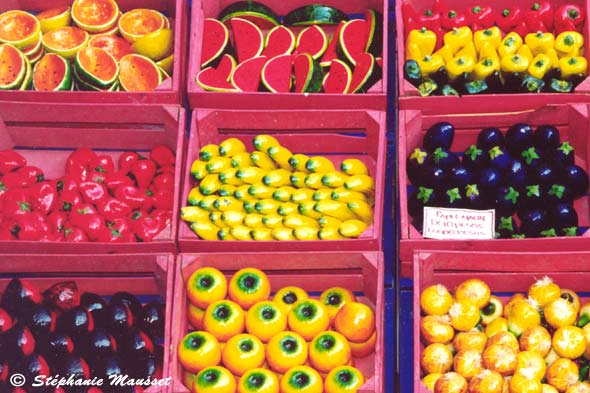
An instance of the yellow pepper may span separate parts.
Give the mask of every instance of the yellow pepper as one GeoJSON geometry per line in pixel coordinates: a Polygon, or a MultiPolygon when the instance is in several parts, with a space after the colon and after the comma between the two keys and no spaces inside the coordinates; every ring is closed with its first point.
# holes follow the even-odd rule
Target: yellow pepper
{"type": "Polygon", "coordinates": [[[434,54],[432,55],[427,55],[418,61],[419,66],[423,76],[428,76],[435,73],[445,66],[444,60],[441,55],[434,54]]]}
{"type": "Polygon", "coordinates": [[[445,64],[451,61],[454,56],[453,52],[449,46],[447,45],[443,45],[438,51],[433,54],[437,55],[440,55],[443,59],[445,63],[445,64]]]}
{"type": "Polygon", "coordinates": [[[470,57],[474,59],[477,59],[477,52],[475,48],[475,46],[473,42],[469,42],[469,43],[462,48],[462,49],[457,52],[456,57],[470,57]]]}
{"type": "Polygon", "coordinates": [[[552,67],[552,62],[549,56],[543,53],[539,53],[533,60],[530,65],[528,69],[528,74],[538,79],[543,79],[547,73],[552,67]]]}
{"type": "Polygon", "coordinates": [[[501,30],[495,26],[484,30],[480,30],[474,33],[474,45],[478,53],[481,49],[482,45],[487,42],[491,43],[496,49],[499,46],[502,40],[501,30]]]}
{"type": "Polygon", "coordinates": [[[576,56],[580,53],[580,49],[584,46],[584,40],[583,35],[579,33],[574,31],[566,31],[558,35],[555,41],[555,48],[560,56],[560,57],[567,56],[576,56]]]}
{"type": "Polygon", "coordinates": [[[453,53],[457,53],[461,49],[467,45],[468,43],[473,41],[473,34],[471,30],[468,26],[464,26],[459,28],[454,28],[450,31],[445,34],[443,38],[444,44],[449,46],[453,52],[453,53]]]}
{"type": "Polygon", "coordinates": [[[485,80],[496,71],[500,71],[500,62],[498,57],[486,57],[477,63],[474,68],[474,80],[485,80]]]}
{"type": "Polygon", "coordinates": [[[527,34],[525,38],[525,43],[530,49],[533,55],[535,56],[541,53],[547,53],[547,51],[554,48],[555,42],[555,36],[551,33],[545,33],[538,31],[540,32],[527,34]]]}
{"type": "Polygon", "coordinates": [[[487,42],[482,45],[482,46],[479,52],[479,59],[480,61],[486,58],[491,58],[499,60],[500,59],[497,50],[493,47],[493,43],[487,42]]]}
{"type": "Polygon", "coordinates": [[[508,55],[515,54],[523,44],[523,40],[520,35],[515,32],[511,32],[505,36],[498,48],[499,57],[503,58],[508,55]]]}
{"type": "Polygon", "coordinates": [[[447,71],[450,79],[454,80],[460,76],[465,73],[470,73],[474,70],[475,64],[475,58],[466,56],[458,56],[453,58],[451,62],[447,64],[447,71]]]}
{"type": "Polygon", "coordinates": [[[436,45],[437,39],[436,34],[432,31],[425,28],[420,29],[415,29],[411,31],[408,36],[406,45],[417,44],[421,52],[422,56],[424,56],[432,54],[436,45]]]}
{"type": "Polygon", "coordinates": [[[532,52],[530,48],[525,44],[526,45],[522,45],[517,52],[517,54],[528,59],[529,63],[531,63],[534,57],[532,52]]]}
{"type": "Polygon", "coordinates": [[[420,48],[417,43],[408,43],[406,46],[406,60],[413,60],[418,61],[423,56],[421,52],[420,48]]]}
{"type": "Polygon", "coordinates": [[[550,59],[552,68],[559,68],[559,57],[556,50],[554,49],[549,49],[546,54],[550,59]]]}
{"type": "Polygon", "coordinates": [[[585,76],[587,75],[587,69],[588,65],[586,59],[583,57],[562,57],[559,62],[559,68],[561,72],[561,77],[566,80],[571,79],[574,77],[585,76]]]}
{"type": "Polygon", "coordinates": [[[522,56],[518,54],[514,54],[512,55],[504,56],[501,61],[501,71],[508,73],[522,73],[528,70],[530,63],[527,57],[522,56]]]}

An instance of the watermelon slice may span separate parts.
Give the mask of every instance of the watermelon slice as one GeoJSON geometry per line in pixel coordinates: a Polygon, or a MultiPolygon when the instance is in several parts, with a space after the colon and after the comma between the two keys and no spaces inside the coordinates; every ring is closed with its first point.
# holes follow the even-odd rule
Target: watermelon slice
{"type": "Polygon", "coordinates": [[[382,78],[382,71],[372,54],[368,53],[363,53],[358,56],[356,65],[353,72],[351,84],[349,92],[354,93],[365,93],[377,82],[382,78]]]}
{"type": "Polygon", "coordinates": [[[297,46],[296,53],[307,53],[311,55],[313,59],[317,59],[321,57],[327,49],[328,41],[325,33],[322,28],[316,25],[313,25],[302,30],[297,37],[297,46]]]}
{"type": "Polygon", "coordinates": [[[360,19],[355,19],[347,22],[340,31],[339,38],[339,44],[337,50],[339,54],[339,57],[345,60],[352,65],[356,65],[358,57],[364,52],[367,45],[367,22],[360,19]]]}
{"type": "Polygon", "coordinates": [[[264,43],[265,48],[262,53],[263,56],[267,56],[269,58],[284,54],[291,54],[295,48],[296,40],[294,33],[287,27],[280,25],[271,29],[266,35],[264,43]]]}
{"type": "Polygon", "coordinates": [[[330,67],[332,60],[337,59],[338,57],[337,50],[340,31],[346,22],[342,20],[338,25],[338,26],[335,32],[332,36],[325,52],[321,59],[321,63],[320,63],[322,67],[330,67]]]}
{"type": "Polygon", "coordinates": [[[233,18],[237,17],[248,20],[257,25],[261,29],[270,29],[279,24],[279,18],[270,8],[263,4],[253,1],[240,1],[230,5],[223,10],[221,12],[218,18],[220,21],[226,23],[233,18]]]}
{"type": "Polygon", "coordinates": [[[223,54],[229,50],[230,45],[229,32],[226,26],[221,22],[212,18],[205,18],[203,26],[203,30],[201,56],[201,69],[212,65],[216,65],[215,62],[221,58],[223,54]]]}
{"type": "Polygon", "coordinates": [[[347,15],[334,7],[322,5],[313,4],[298,8],[290,12],[284,17],[284,25],[297,26],[307,25],[328,24],[336,25],[341,21],[347,21],[348,19],[347,15]]]}
{"type": "Polygon", "coordinates": [[[236,50],[238,63],[241,63],[251,58],[259,56],[262,53],[264,37],[262,32],[257,25],[247,19],[237,18],[238,17],[230,19],[230,23],[234,39],[234,43],[236,50]]]}
{"type": "Polygon", "coordinates": [[[245,61],[237,66],[231,77],[231,82],[234,87],[240,91],[253,92],[258,91],[261,77],[261,71],[267,60],[267,56],[258,56],[245,61]]]}
{"type": "Polygon", "coordinates": [[[207,91],[226,92],[239,92],[231,83],[227,81],[226,76],[213,67],[207,67],[199,72],[196,77],[196,81],[198,85],[202,88],[207,91]]]}
{"type": "Polygon", "coordinates": [[[216,69],[220,74],[226,76],[225,80],[230,81],[232,74],[236,68],[237,64],[236,60],[229,54],[225,54],[221,59],[216,69]]]}
{"type": "Polygon", "coordinates": [[[333,59],[329,72],[324,79],[323,84],[323,89],[325,93],[340,94],[345,94],[349,92],[352,79],[352,71],[346,63],[338,59],[333,59]]]}
{"type": "Polygon", "coordinates": [[[314,60],[310,54],[306,53],[302,53],[295,56],[293,64],[295,79],[295,92],[300,93],[315,93],[321,91],[323,79],[324,78],[321,66],[314,60]]]}
{"type": "Polygon", "coordinates": [[[263,85],[270,91],[276,93],[285,93],[290,92],[292,81],[292,69],[293,55],[288,54],[286,55],[280,55],[268,60],[261,71],[261,80],[263,85]]]}
{"type": "Polygon", "coordinates": [[[376,57],[381,56],[382,52],[383,38],[383,24],[382,22],[383,18],[382,14],[377,11],[373,9],[368,9],[365,14],[365,18],[367,27],[367,41],[365,51],[371,53],[376,57]]]}

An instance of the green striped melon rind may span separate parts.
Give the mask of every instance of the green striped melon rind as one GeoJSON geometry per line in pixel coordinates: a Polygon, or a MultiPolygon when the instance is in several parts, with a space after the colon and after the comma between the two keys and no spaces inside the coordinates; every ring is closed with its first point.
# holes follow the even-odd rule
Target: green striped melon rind
{"type": "Polygon", "coordinates": [[[99,91],[106,92],[118,91],[118,80],[106,89],[102,89],[91,84],[87,82],[79,76],[75,67],[72,68],[73,72],[75,81],[75,86],[77,90],[86,91],[99,91]]]}
{"type": "MultiPolygon", "coordinates": [[[[370,56],[370,66],[367,73],[363,77],[362,81],[355,86],[350,85],[350,93],[367,93],[370,88],[382,78],[382,69],[375,60],[374,56],[369,53],[365,53],[364,56],[370,56]]],[[[354,69],[358,72],[358,67],[354,69]]],[[[353,80],[354,78],[354,71],[353,72],[353,80]]]]}
{"type": "Polygon", "coordinates": [[[369,26],[368,37],[367,42],[366,51],[374,55],[372,56],[378,57],[382,55],[383,35],[383,18],[382,14],[377,11],[373,9],[369,9],[365,14],[365,19],[369,26]]]}
{"type": "MultiPolygon", "coordinates": [[[[57,56],[65,65],[65,71],[64,76],[61,82],[53,91],[62,91],[71,90],[72,84],[73,84],[72,77],[72,72],[70,62],[61,56],[54,54],[49,53],[48,56],[57,56]]],[[[40,63],[38,62],[35,66],[32,72],[31,77],[31,81],[33,90],[38,90],[34,83],[34,76],[40,63]]]]}
{"type": "Polygon", "coordinates": [[[354,67],[356,64],[356,60],[354,55],[361,53],[351,53],[349,49],[346,45],[344,38],[343,40],[345,34],[347,30],[353,23],[357,24],[362,22],[366,27],[367,21],[360,19],[354,19],[347,22],[342,28],[339,33],[337,51],[338,57],[343,60],[344,60],[352,66],[354,67]]]}
{"type": "Polygon", "coordinates": [[[81,49],[76,55],[74,62],[74,68],[75,74],[81,82],[84,82],[84,85],[89,85],[94,87],[100,90],[110,90],[113,86],[118,81],[119,73],[119,67],[118,63],[112,55],[105,51],[99,48],[93,48],[93,50],[102,50],[106,55],[110,57],[117,67],[117,71],[113,77],[109,80],[102,80],[96,77],[85,70],[79,61],[79,56],[82,51],[81,49]]]}
{"type": "Polygon", "coordinates": [[[284,24],[290,26],[299,26],[319,24],[335,25],[342,21],[347,21],[348,17],[345,13],[334,7],[322,5],[306,5],[289,12],[284,19],[284,24]]]}
{"type": "Polygon", "coordinates": [[[32,64],[28,59],[27,57],[23,55],[26,65],[25,75],[21,84],[19,88],[20,91],[28,90],[30,89],[32,85],[33,75],[33,69],[32,64]]]}
{"type": "Polygon", "coordinates": [[[265,5],[254,1],[240,1],[230,5],[220,12],[218,18],[221,22],[225,22],[234,17],[238,17],[250,20],[258,18],[263,26],[256,23],[259,27],[264,28],[279,25],[279,18],[277,14],[265,5]]]}
{"type": "MultiPolygon", "coordinates": [[[[308,72],[306,76],[306,80],[301,91],[297,90],[294,92],[301,93],[316,93],[321,91],[324,77],[323,70],[321,66],[311,55],[307,53],[303,53],[296,56],[293,61],[294,67],[294,73],[297,77],[297,71],[296,64],[298,58],[305,57],[308,61],[308,72]]],[[[295,86],[297,86],[297,79],[295,82],[295,86]]]]}
{"type": "Polygon", "coordinates": [[[205,21],[209,20],[212,21],[217,22],[223,27],[225,35],[224,44],[223,46],[219,48],[218,52],[208,59],[203,62],[200,58],[201,64],[201,69],[205,68],[209,66],[217,67],[222,58],[224,54],[228,54],[233,52],[232,46],[231,46],[229,30],[225,24],[216,19],[212,18],[206,18],[205,21]]]}
{"type": "Polygon", "coordinates": [[[0,90],[14,90],[20,88],[21,84],[22,84],[26,74],[28,61],[25,56],[20,49],[11,44],[1,44],[0,47],[9,47],[16,51],[22,61],[22,65],[18,75],[16,79],[9,85],[0,85],[0,90]]]}

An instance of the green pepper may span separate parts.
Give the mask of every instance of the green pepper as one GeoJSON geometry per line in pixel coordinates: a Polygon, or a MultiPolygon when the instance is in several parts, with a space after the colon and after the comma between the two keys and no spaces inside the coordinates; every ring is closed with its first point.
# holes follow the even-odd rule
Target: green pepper
{"type": "Polygon", "coordinates": [[[547,53],[547,51],[554,48],[555,42],[555,36],[551,33],[545,33],[540,31],[536,33],[531,33],[526,35],[525,40],[526,45],[530,48],[534,56],[543,53],[547,53]]]}
{"type": "Polygon", "coordinates": [[[557,93],[569,93],[573,91],[573,86],[572,82],[561,80],[554,78],[553,77],[550,81],[549,87],[549,91],[557,93]]]}
{"type": "Polygon", "coordinates": [[[587,74],[587,67],[588,67],[586,59],[583,57],[564,57],[560,59],[559,64],[560,64],[559,69],[561,73],[561,79],[571,81],[575,85],[579,84],[580,82],[584,80],[587,74]]]}
{"type": "Polygon", "coordinates": [[[421,96],[423,97],[432,95],[438,88],[438,84],[433,80],[429,78],[427,78],[418,86],[418,90],[421,96]]]}
{"type": "Polygon", "coordinates": [[[523,78],[521,85],[521,91],[525,93],[540,93],[544,89],[545,83],[543,80],[530,75],[528,75],[523,78]]]}
{"type": "Polygon", "coordinates": [[[418,62],[415,60],[407,60],[404,65],[404,75],[405,79],[413,85],[413,86],[418,87],[422,80],[422,74],[418,62]]]}
{"type": "Polygon", "coordinates": [[[441,90],[441,94],[444,96],[459,96],[459,92],[450,85],[448,84],[447,84],[443,86],[441,90]]]}
{"type": "Polygon", "coordinates": [[[475,80],[477,81],[472,81],[464,84],[464,90],[466,94],[474,95],[477,94],[488,93],[489,88],[485,80],[475,80]]]}
{"type": "Polygon", "coordinates": [[[539,53],[533,60],[530,65],[528,69],[528,73],[533,77],[539,79],[543,79],[552,67],[551,60],[548,55],[543,53],[539,53]]]}

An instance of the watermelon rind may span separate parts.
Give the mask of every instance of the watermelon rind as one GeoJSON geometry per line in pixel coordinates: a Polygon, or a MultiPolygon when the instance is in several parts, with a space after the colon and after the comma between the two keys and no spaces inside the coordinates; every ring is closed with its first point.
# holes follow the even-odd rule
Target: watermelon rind
{"type": "Polygon", "coordinates": [[[324,24],[333,25],[337,24],[341,21],[347,21],[348,19],[347,15],[335,7],[313,4],[315,5],[307,5],[293,10],[286,15],[284,19],[284,24],[290,26],[299,26],[324,24]]]}
{"type": "MultiPolygon", "coordinates": [[[[63,78],[61,82],[53,91],[63,91],[71,89],[72,81],[72,75],[71,66],[69,62],[61,56],[54,54],[48,54],[45,56],[55,56],[61,60],[65,66],[65,70],[63,78]]],[[[39,90],[35,85],[33,76],[35,75],[39,66],[40,62],[38,62],[35,66],[32,73],[31,78],[33,90],[39,90]]]]}
{"type": "MultiPolygon", "coordinates": [[[[224,36],[221,42],[217,51],[207,59],[201,58],[201,68],[205,68],[209,66],[216,66],[218,62],[224,54],[230,51],[231,49],[229,30],[228,30],[227,26],[218,20],[213,18],[206,18],[204,22],[203,29],[203,37],[207,36],[206,35],[205,30],[205,24],[209,22],[219,24],[224,32],[224,36]]],[[[211,44],[211,40],[207,40],[207,44],[211,44]]],[[[203,46],[205,43],[203,41],[203,46]]]]}
{"type": "MultiPolygon", "coordinates": [[[[230,20],[233,32],[235,50],[238,62],[241,63],[251,58],[260,56],[264,47],[264,35],[259,27],[254,23],[246,19],[235,17],[230,20]],[[254,42],[249,39],[245,41],[246,34],[242,35],[237,32],[239,24],[243,26],[247,26],[246,29],[250,29],[255,32],[256,42],[254,42]],[[252,49],[255,49],[252,52],[244,51],[244,48],[252,49]],[[247,44],[249,45],[248,47],[244,46],[247,44]]],[[[249,31],[240,31],[243,33],[249,31]]]]}
{"type": "Polygon", "coordinates": [[[119,66],[118,63],[112,55],[102,49],[98,48],[88,48],[86,49],[98,50],[103,52],[113,61],[117,68],[117,71],[111,79],[107,80],[102,80],[97,77],[84,69],[83,65],[79,62],[79,57],[82,50],[81,50],[76,54],[74,64],[75,75],[77,75],[81,81],[83,81],[90,85],[95,87],[101,90],[110,89],[113,85],[118,79],[118,70],[119,66]]]}
{"type": "Polygon", "coordinates": [[[18,52],[19,57],[22,61],[22,65],[17,77],[12,83],[5,85],[0,85],[0,90],[13,90],[19,88],[23,81],[26,74],[27,63],[28,61],[24,55],[19,49],[14,46],[10,44],[1,44],[0,48],[5,47],[9,48],[18,52]]]}
{"type": "Polygon", "coordinates": [[[365,19],[368,25],[368,32],[367,43],[365,51],[370,53],[377,57],[381,56],[382,52],[383,36],[383,25],[382,21],[383,17],[381,13],[373,9],[368,9],[365,15],[365,19]]]}
{"type": "Polygon", "coordinates": [[[240,91],[244,91],[251,92],[257,91],[258,87],[260,83],[260,78],[261,71],[263,67],[266,62],[267,58],[266,56],[258,56],[249,59],[241,63],[236,67],[231,75],[231,83],[234,87],[240,91]],[[249,76],[256,79],[255,88],[251,89],[245,88],[237,83],[236,79],[236,75],[238,75],[241,70],[248,66],[251,62],[256,62],[256,63],[260,62],[260,67],[258,73],[254,74],[246,74],[249,76]]]}
{"type": "Polygon", "coordinates": [[[296,38],[294,33],[287,27],[282,25],[278,25],[271,29],[267,34],[264,40],[264,46],[265,48],[261,54],[270,57],[274,57],[278,55],[287,54],[291,54],[296,46],[296,38]],[[290,38],[290,42],[289,44],[282,53],[278,53],[270,55],[266,52],[269,46],[270,41],[272,36],[278,34],[277,32],[278,30],[287,32],[287,34],[290,38]]]}
{"type": "Polygon", "coordinates": [[[21,84],[19,88],[20,91],[28,90],[31,88],[33,76],[33,68],[31,63],[26,56],[23,55],[26,65],[25,75],[21,84]]]}
{"type": "Polygon", "coordinates": [[[240,1],[230,5],[221,11],[218,17],[219,20],[224,23],[232,18],[237,17],[249,20],[256,24],[260,28],[265,29],[270,28],[279,24],[279,17],[270,8],[263,4],[253,1],[240,1]]]}
{"type": "Polygon", "coordinates": [[[229,82],[234,71],[238,64],[234,57],[226,53],[221,59],[219,63],[216,68],[216,70],[222,73],[226,76],[225,80],[229,82]]]}
{"type": "Polygon", "coordinates": [[[322,28],[316,25],[312,25],[300,31],[297,37],[297,51],[300,53],[304,53],[299,50],[300,45],[306,34],[313,34],[312,31],[317,31],[322,40],[322,44],[318,51],[314,53],[309,53],[313,59],[317,59],[321,57],[325,52],[328,46],[328,40],[325,33],[322,28]]]}
{"type": "Polygon", "coordinates": [[[75,67],[72,68],[75,81],[75,86],[77,90],[86,91],[93,91],[110,92],[118,90],[118,80],[114,83],[106,88],[101,88],[93,85],[89,83],[79,76],[75,67]]]}
{"type": "Polygon", "coordinates": [[[109,29],[116,23],[119,16],[119,9],[118,5],[116,1],[109,1],[113,8],[114,12],[107,21],[100,25],[92,25],[88,24],[83,21],[79,20],[76,16],[76,8],[79,4],[81,0],[75,0],[72,4],[71,13],[72,19],[77,26],[91,33],[97,33],[109,29]]]}
{"type": "Polygon", "coordinates": [[[317,61],[314,60],[310,54],[304,53],[296,56],[293,62],[294,66],[294,71],[296,78],[295,84],[297,93],[316,93],[321,91],[324,77],[322,68],[317,61]],[[308,71],[305,76],[305,81],[301,88],[297,90],[297,66],[299,58],[305,58],[307,62],[308,71]]]}
{"type": "Polygon", "coordinates": [[[201,80],[201,76],[209,72],[216,72],[215,68],[211,67],[207,67],[198,73],[195,79],[196,83],[202,88],[207,91],[224,92],[236,92],[240,91],[235,88],[235,87],[225,80],[223,81],[227,83],[227,87],[222,87],[209,85],[205,83],[201,80]]]}
{"type": "MultiPolygon", "coordinates": [[[[30,19],[30,21],[34,24],[34,28],[30,34],[18,40],[14,40],[0,39],[0,44],[8,44],[12,45],[20,50],[24,50],[37,43],[41,38],[42,34],[39,20],[33,15],[31,13],[20,10],[10,10],[0,14],[0,17],[4,20],[9,16],[14,15],[20,15],[30,19]]],[[[12,22],[7,20],[8,24],[3,28],[9,29],[14,28],[12,22]]]]}
{"type": "Polygon", "coordinates": [[[346,21],[341,21],[338,25],[335,31],[331,37],[329,41],[328,45],[321,59],[320,65],[323,67],[330,67],[332,60],[337,59],[338,57],[337,49],[339,45],[338,43],[339,37],[339,33],[342,28],[345,25],[346,21]]]}
{"type": "MultiPolygon", "coordinates": [[[[350,93],[365,93],[376,83],[382,78],[382,70],[377,63],[373,55],[369,53],[366,53],[362,55],[368,58],[370,57],[368,70],[360,81],[354,86],[350,86],[350,93]]],[[[360,64],[355,68],[355,72],[360,72],[361,70],[360,64]]],[[[353,71],[353,80],[355,75],[353,71]]]]}
{"type": "MultiPolygon", "coordinates": [[[[269,91],[275,93],[283,93],[278,91],[272,86],[270,84],[265,77],[266,70],[269,65],[270,64],[276,61],[280,58],[287,56],[291,58],[294,56],[287,54],[285,54],[283,55],[276,56],[268,60],[261,70],[261,78],[262,86],[265,88],[269,91]]],[[[292,79],[291,77],[289,84],[290,82],[290,88],[292,85],[292,79]]]]}
{"type": "MultiPolygon", "coordinates": [[[[358,19],[347,21],[340,31],[339,36],[337,51],[339,58],[343,59],[351,65],[355,67],[357,60],[355,56],[360,54],[358,53],[353,53],[347,46],[344,37],[347,32],[347,29],[354,24],[359,23],[367,24],[366,20],[358,19]]],[[[357,38],[356,36],[353,38],[357,38]]]]}
{"type": "Polygon", "coordinates": [[[326,75],[321,85],[324,87],[324,92],[328,93],[337,94],[345,94],[349,93],[350,87],[352,80],[352,71],[346,62],[337,59],[332,60],[332,65],[329,72],[326,75]],[[336,73],[337,66],[341,66],[344,70],[346,75],[346,83],[340,91],[335,91],[331,92],[326,90],[325,87],[327,82],[330,77],[331,73],[336,73]]]}

